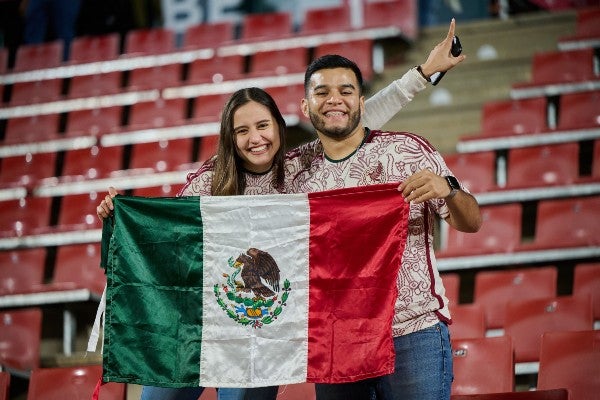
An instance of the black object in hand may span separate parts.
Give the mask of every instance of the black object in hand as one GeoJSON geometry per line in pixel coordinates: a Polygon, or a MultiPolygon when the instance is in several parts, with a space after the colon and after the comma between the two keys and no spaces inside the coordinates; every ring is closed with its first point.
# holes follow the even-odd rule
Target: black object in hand
{"type": "MultiPolygon", "coordinates": [[[[462,47],[459,38],[456,36],[454,36],[451,48],[451,52],[452,56],[456,57],[460,55],[462,51],[462,47]]],[[[445,74],[447,72],[445,71],[443,72],[437,72],[431,75],[430,80],[433,85],[437,85],[445,74]]]]}

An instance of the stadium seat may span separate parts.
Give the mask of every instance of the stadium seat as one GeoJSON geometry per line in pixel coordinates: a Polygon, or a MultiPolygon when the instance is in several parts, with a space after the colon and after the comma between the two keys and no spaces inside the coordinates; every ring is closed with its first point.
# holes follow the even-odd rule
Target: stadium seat
{"type": "Polygon", "coordinates": [[[102,229],[102,224],[96,213],[96,209],[103,197],[99,194],[95,192],[83,194],[64,195],[61,199],[57,225],[60,230],[67,231],[72,231],[92,229],[102,229]]]}
{"type": "Polygon", "coordinates": [[[288,12],[271,12],[267,13],[248,14],[243,16],[241,23],[241,30],[240,39],[245,41],[250,40],[267,40],[288,37],[292,34],[293,30],[292,17],[288,12]]]}
{"type": "Polygon", "coordinates": [[[15,62],[13,70],[16,72],[39,69],[56,67],[61,65],[63,54],[63,42],[59,40],[38,44],[24,44],[19,46],[16,51],[15,62]]]}
{"type": "Polygon", "coordinates": [[[217,153],[218,142],[219,140],[219,134],[215,135],[206,136],[202,137],[200,141],[200,147],[199,152],[198,161],[203,162],[207,160],[211,157],[217,153]]]}
{"type": "Polygon", "coordinates": [[[21,249],[4,251],[0,252],[0,295],[12,293],[17,293],[31,289],[43,284],[44,280],[46,253],[46,248],[34,248],[30,249],[21,249]]]}
{"type": "Polygon", "coordinates": [[[483,394],[461,395],[451,395],[450,400],[571,400],[570,392],[566,389],[562,388],[560,389],[556,389],[540,390],[540,389],[524,391],[517,391],[483,394]]]}
{"type": "Polygon", "coordinates": [[[158,186],[153,186],[137,188],[133,189],[131,194],[134,196],[149,197],[174,197],[177,195],[183,184],[178,185],[171,185],[167,184],[158,186]]]}
{"type": "Polygon", "coordinates": [[[458,273],[450,272],[446,272],[440,274],[445,290],[445,296],[449,299],[449,303],[451,308],[459,304],[460,294],[460,276],[458,273]]]}
{"type": "Polygon", "coordinates": [[[398,26],[401,30],[401,35],[410,40],[416,39],[418,32],[418,6],[417,1],[413,0],[408,1],[404,0],[392,0],[388,1],[369,1],[363,2],[364,22],[363,27],[368,28],[394,26],[398,26]]]}
{"type": "Polygon", "coordinates": [[[6,310],[0,311],[0,366],[4,369],[20,374],[27,374],[33,369],[39,367],[40,363],[40,349],[42,322],[42,311],[38,308],[28,308],[16,310],[6,310]]]}
{"type": "Polygon", "coordinates": [[[532,247],[549,248],[561,248],[575,246],[583,246],[598,245],[600,241],[600,227],[598,223],[600,216],[600,196],[541,200],[538,205],[535,235],[532,247]]]}
{"type": "Polygon", "coordinates": [[[175,33],[169,29],[163,28],[149,28],[145,29],[138,29],[127,32],[125,37],[124,54],[129,56],[150,55],[170,52],[175,50],[175,33]]]}
{"type": "Polygon", "coordinates": [[[198,59],[193,61],[189,66],[186,84],[207,83],[219,83],[228,80],[240,79],[244,77],[244,57],[240,55],[231,55],[233,56],[218,57],[218,56],[207,59],[198,59]]]}
{"type": "Polygon", "coordinates": [[[528,134],[544,132],[548,129],[547,110],[547,99],[544,97],[536,97],[527,99],[491,101],[487,102],[483,105],[481,128],[481,135],[487,137],[528,134]]]}
{"type": "Polygon", "coordinates": [[[574,277],[572,294],[575,296],[592,296],[592,306],[595,321],[600,321],[600,262],[596,263],[583,263],[575,265],[574,272],[574,277]]]}
{"type": "Polygon", "coordinates": [[[566,143],[509,149],[507,159],[507,187],[516,188],[556,185],[572,184],[579,179],[579,144],[576,142],[566,142],[566,143]]]}
{"type": "Polygon", "coordinates": [[[10,103],[11,106],[17,106],[61,100],[62,79],[46,79],[44,80],[40,80],[24,82],[18,82],[13,85],[10,103]]]}
{"type": "Polygon", "coordinates": [[[164,172],[177,170],[177,168],[191,162],[193,141],[190,137],[185,139],[166,140],[162,140],[158,142],[138,143],[132,146],[129,169],[150,169],[150,172],[164,172]]]}
{"type": "Polygon", "coordinates": [[[364,82],[369,82],[374,77],[373,62],[373,41],[369,39],[364,39],[360,40],[352,40],[339,43],[328,43],[322,44],[316,47],[314,53],[314,59],[327,54],[338,54],[348,58],[356,62],[362,73],[364,82]]]}
{"type": "Polygon", "coordinates": [[[266,90],[274,99],[281,113],[285,116],[286,114],[300,116],[298,117],[304,118],[300,108],[301,100],[304,96],[304,88],[302,84],[296,84],[294,85],[271,87],[266,90]]]}
{"type": "Polygon", "coordinates": [[[71,43],[71,47],[69,59],[70,63],[83,63],[112,60],[115,59],[119,56],[119,33],[108,33],[106,34],[90,36],[78,36],[73,39],[71,43]]]}
{"type": "Polygon", "coordinates": [[[9,372],[5,371],[0,371],[0,400],[9,400],[10,384],[11,377],[9,372]]]}
{"type": "MultiPolygon", "coordinates": [[[[566,51],[561,51],[539,52],[534,54],[532,64],[532,76],[530,84],[537,85],[542,85],[568,83],[585,81],[597,79],[594,72],[594,66],[593,62],[594,56],[594,52],[592,48],[587,49],[566,51]]],[[[520,86],[520,83],[515,86],[520,86]]]]}
{"type": "Polygon", "coordinates": [[[253,54],[250,59],[250,76],[272,76],[299,73],[304,73],[308,62],[308,52],[306,48],[302,47],[296,47],[283,50],[260,51],[253,54]]]}
{"type": "Polygon", "coordinates": [[[478,304],[463,304],[459,305],[455,305],[450,307],[452,322],[449,326],[450,334],[452,341],[460,339],[473,338],[481,338],[485,337],[486,331],[483,308],[478,304]]]}
{"type": "Polygon", "coordinates": [[[69,97],[74,98],[89,97],[113,94],[119,93],[121,90],[121,72],[115,71],[117,72],[112,72],[90,75],[75,76],[71,78],[69,90],[69,97]]]}
{"type": "Polygon", "coordinates": [[[591,330],[593,326],[592,307],[590,297],[561,296],[557,297],[509,301],[504,309],[506,313],[504,331],[505,335],[513,339],[515,363],[540,361],[540,346],[542,334],[548,332],[591,330]]]}
{"type": "Polygon", "coordinates": [[[496,156],[494,151],[480,151],[475,153],[455,153],[443,156],[447,166],[466,188],[472,193],[479,193],[497,189],[496,180],[496,156]]]}
{"type": "Polygon", "coordinates": [[[72,111],[68,113],[65,131],[65,136],[70,137],[74,137],[88,135],[97,136],[101,134],[117,131],[121,128],[122,107],[118,106],[111,106],[113,107],[97,108],[82,110],[72,111]]]}
{"type": "Polygon", "coordinates": [[[169,87],[179,86],[182,78],[182,64],[169,64],[160,66],[134,69],[130,72],[128,86],[126,88],[132,91],[138,90],[157,89],[161,89],[169,87]]]}
{"type": "Polygon", "coordinates": [[[62,177],[68,177],[72,180],[108,178],[112,172],[122,170],[123,156],[124,151],[122,146],[104,147],[93,146],[89,148],[65,151],[63,163],[62,177]]]}
{"type": "Polygon", "coordinates": [[[537,388],[541,390],[548,390],[558,388],[567,388],[571,393],[573,399],[582,400],[589,400],[596,399],[600,390],[600,376],[599,372],[600,360],[600,330],[587,330],[585,331],[557,332],[546,332],[541,339],[540,361],[537,384],[537,388]]]}
{"type": "Polygon", "coordinates": [[[187,106],[187,99],[181,98],[169,99],[165,100],[160,98],[155,101],[149,101],[136,103],[131,106],[128,127],[131,129],[141,129],[160,128],[170,126],[180,125],[185,122],[187,106]]]}
{"type": "Polygon", "coordinates": [[[9,118],[6,125],[6,129],[4,139],[4,144],[25,143],[29,143],[60,138],[58,134],[59,124],[59,114],[49,114],[35,115],[28,117],[19,117],[9,118]]]}
{"type": "Polygon", "coordinates": [[[323,8],[310,8],[306,10],[304,20],[300,28],[300,34],[317,34],[348,31],[352,30],[352,27],[350,15],[350,10],[347,6],[343,5],[342,6],[323,8]]]}
{"type": "Polygon", "coordinates": [[[465,233],[452,228],[448,228],[447,243],[435,255],[439,257],[466,255],[489,254],[511,252],[515,250],[520,246],[521,240],[522,212],[521,205],[517,203],[508,203],[510,204],[492,205],[486,205],[481,207],[481,212],[483,223],[481,229],[476,233],[465,233]]]}
{"type": "Polygon", "coordinates": [[[597,104],[600,104],[600,90],[569,94],[564,94],[560,96],[560,108],[557,128],[563,130],[589,128],[596,128],[600,127],[600,109],[597,104]]]}
{"type": "MultiPolygon", "coordinates": [[[[206,122],[219,122],[221,118],[221,114],[224,106],[231,94],[227,93],[228,94],[215,94],[198,96],[194,99],[191,122],[201,123],[206,122]]],[[[219,133],[217,128],[215,135],[219,133]]]]}
{"type": "Polygon", "coordinates": [[[55,176],[56,153],[29,153],[25,155],[6,157],[1,159],[0,182],[3,185],[14,185],[30,187],[34,185],[41,179],[55,176]]]}
{"type": "Polygon", "coordinates": [[[574,35],[565,36],[560,38],[559,41],[573,41],[591,39],[600,39],[600,7],[591,7],[589,8],[583,8],[577,9],[577,13],[575,31],[574,35]]]}
{"type": "MultiPolygon", "coordinates": [[[[85,366],[42,368],[38,368],[32,371],[27,396],[27,400],[87,400],[91,399],[97,384],[102,376],[102,365],[87,365],[85,366]]],[[[126,384],[111,382],[101,385],[99,392],[99,400],[125,400],[126,396],[126,384]]]]}
{"type": "Polygon", "coordinates": [[[513,349],[510,337],[502,336],[495,337],[463,339],[453,340],[452,343],[454,378],[451,391],[451,395],[478,394],[514,391],[514,376],[513,349]]]}
{"type": "Polygon", "coordinates": [[[315,385],[312,383],[299,383],[301,384],[280,385],[277,396],[277,400],[316,400],[315,385]]]}
{"type": "Polygon", "coordinates": [[[85,288],[89,289],[94,293],[100,296],[104,290],[106,279],[104,271],[100,266],[100,243],[88,243],[82,244],[62,245],[57,248],[54,271],[52,279],[52,284],[57,285],[62,288],[85,288]]]}
{"type": "Polygon", "coordinates": [[[7,200],[0,203],[5,209],[10,211],[1,214],[0,223],[0,237],[19,237],[34,234],[40,232],[47,231],[50,223],[51,198],[47,197],[28,197],[14,200],[7,200]]]}
{"type": "Polygon", "coordinates": [[[217,47],[221,44],[235,40],[234,31],[234,25],[232,21],[217,21],[215,22],[208,22],[189,26],[184,33],[183,44],[183,48],[213,48],[217,47]]]}
{"type": "Polygon", "coordinates": [[[503,328],[506,316],[505,312],[506,304],[512,300],[521,300],[539,298],[546,298],[556,296],[557,292],[557,268],[553,266],[542,266],[538,267],[519,267],[506,270],[486,270],[477,272],[475,276],[473,302],[483,307],[487,329],[494,329],[503,328]]]}

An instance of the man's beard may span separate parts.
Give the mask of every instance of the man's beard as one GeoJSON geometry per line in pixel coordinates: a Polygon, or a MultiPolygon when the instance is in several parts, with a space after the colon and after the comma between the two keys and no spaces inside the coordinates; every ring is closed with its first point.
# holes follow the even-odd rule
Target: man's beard
{"type": "Polygon", "coordinates": [[[343,139],[349,136],[356,128],[359,124],[361,120],[361,111],[359,110],[355,112],[350,113],[348,123],[345,127],[340,127],[338,126],[330,128],[326,127],[324,120],[321,116],[309,110],[309,117],[313,125],[317,131],[332,139],[343,139]]]}

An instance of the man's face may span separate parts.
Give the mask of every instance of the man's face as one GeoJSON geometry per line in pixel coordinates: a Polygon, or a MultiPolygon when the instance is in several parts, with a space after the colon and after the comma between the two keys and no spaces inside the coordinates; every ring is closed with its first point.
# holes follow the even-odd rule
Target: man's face
{"type": "Polygon", "coordinates": [[[305,116],[309,117],[316,130],[326,136],[335,139],[343,139],[351,135],[359,126],[364,106],[364,99],[360,94],[360,89],[356,78],[352,70],[344,68],[319,70],[311,76],[306,98],[302,100],[302,110],[305,116]]]}

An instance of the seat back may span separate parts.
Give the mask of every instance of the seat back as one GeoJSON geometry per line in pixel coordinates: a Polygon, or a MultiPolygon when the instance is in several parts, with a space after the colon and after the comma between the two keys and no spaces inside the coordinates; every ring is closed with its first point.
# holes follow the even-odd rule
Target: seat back
{"type": "Polygon", "coordinates": [[[542,132],[548,128],[547,115],[547,101],[545,97],[539,97],[526,99],[494,101],[487,102],[483,105],[482,116],[482,127],[481,131],[482,135],[491,137],[496,136],[529,134],[542,132]]]}
{"type": "Polygon", "coordinates": [[[349,8],[343,4],[342,6],[323,8],[310,8],[306,10],[304,20],[300,30],[302,34],[319,34],[324,33],[348,31],[352,30],[352,27],[349,8]]]}
{"type": "Polygon", "coordinates": [[[106,279],[104,271],[100,266],[100,243],[88,243],[86,244],[63,245],[58,247],[56,257],[53,277],[52,282],[66,288],[85,288],[89,289],[94,293],[100,296],[104,290],[106,279]]]}
{"type": "Polygon", "coordinates": [[[288,36],[293,32],[292,17],[288,12],[270,12],[268,13],[248,14],[243,17],[241,24],[241,40],[247,40],[252,39],[257,40],[274,39],[288,36]]]}
{"type": "Polygon", "coordinates": [[[536,84],[556,84],[591,80],[595,79],[594,66],[594,49],[590,47],[585,49],[566,51],[555,51],[539,53],[534,54],[532,65],[532,82],[536,84]]]}
{"type": "Polygon", "coordinates": [[[496,156],[494,151],[480,151],[475,153],[455,153],[444,156],[447,166],[452,172],[471,193],[478,193],[496,189],[496,156]]]}
{"type": "Polygon", "coordinates": [[[108,34],[88,36],[78,36],[73,39],[71,43],[70,56],[70,61],[73,63],[82,63],[111,60],[117,58],[119,54],[119,33],[108,33],[108,34]]]}
{"type": "Polygon", "coordinates": [[[593,324],[591,301],[590,297],[560,296],[562,297],[508,301],[506,308],[505,334],[513,338],[515,362],[534,362],[540,360],[540,344],[542,334],[548,332],[592,330],[593,324]]]}
{"type": "Polygon", "coordinates": [[[450,307],[452,322],[449,326],[450,333],[452,340],[468,338],[481,338],[485,337],[486,329],[483,308],[478,304],[461,304],[450,307]]]}
{"type": "Polygon", "coordinates": [[[577,264],[574,269],[574,278],[572,294],[575,296],[592,296],[592,304],[594,319],[596,321],[600,321],[600,262],[595,263],[587,263],[577,264]]]}
{"type": "Polygon", "coordinates": [[[368,1],[363,3],[364,11],[364,22],[363,26],[367,28],[393,26],[400,27],[402,36],[410,40],[416,39],[418,32],[418,5],[416,0],[392,0],[390,1],[368,1]]]}
{"type": "Polygon", "coordinates": [[[140,102],[132,105],[130,110],[129,123],[128,127],[132,129],[143,129],[158,128],[183,124],[186,116],[187,100],[182,98],[168,99],[166,100],[161,98],[154,101],[150,101],[140,102]]]}
{"type": "Polygon", "coordinates": [[[55,101],[60,100],[62,88],[62,79],[46,79],[44,80],[40,80],[14,83],[13,86],[10,101],[10,106],[16,106],[55,101]]]}
{"type": "Polygon", "coordinates": [[[27,373],[33,369],[39,367],[40,361],[40,350],[42,319],[42,311],[38,308],[29,308],[25,309],[0,311],[0,365],[6,369],[13,370],[19,373],[27,373]]]}
{"type": "Polygon", "coordinates": [[[137,68],[131,71],[129,78],[128,88],[131,90],[161,89],[169,87],[174,87],[180,84],[182,76],[182,64],[169,64],[159,66],[143,68],[137,68]]]}
{"type": "Polygon", "coordinates": [[[63,51],[64,43],[60,40],[38,44],[26,44],[20,45],[17,49],[15,57],[14,71],[21,71],[57,67],[62,63],[63,51]]]}
{"type": "Polygon", "coordinates": [[[13,143],[28,143],[58,138],[59,120],[59,114],[54,113],[52,114],[35,115],[27,117],[17,117],[8,119],[6,126],[6,130],[4,139],[4,143],[8,144],[13,143]]]}
{"type": "Polygon", "coordinates": [[[24,249],[4,251],[0,252],[0,295],[5,294],[16,293],[28,290],[40,285],[44,282],[46,252],[46,248],[34,248],[30,249],[24,249]]]}
{"type": "Polygon", "coordinates": [[[250,71],[251,75],[256,76],[262,76],[283,75],[297,73],[303,73],[307,65],[308,53],[304,47],[281,50],[262,51],[254,53],[251,58],[250,71]]]}
{"type": "Polygon", "coordinates": [[[111,106],[113,107],[97,108],[72,111],[68,113],[65,136],[70,137],[74,137],[86,135],[96,136],[101,134],[114,132],[121,128],[121,122],[122,106],[111,106]]]}
{"type": "Polygon", "coordinates": [[[111,172],[123,169],[122,168],[124,150],[122,146],[100,147],[95,145],[90,148],[65,151],[62,172],[63,177],[67,176],[73,179],[93,179],[106,178],[110,176],[111,172]]]}
{"type": "Polygon", "coordinates": [[[558,388],[566,388],[571,392],[573,399],[584,400],[597,399],[600,392],[600,330],[588,330],[584,331],[560,332],[548,332],[542,335],[540,361],[537,385],[539,389],[546,390],[558,388]]]}
{"type": "Polygon", "coordinates": [[[203,83],[219,83],[227,80],[244,78],[244,57],[240,55],[233,55],[221,57],[217,56],[207,59],[199,59],[195,60],[189,65],[187,81],[188,84],[203,83]]]}
{"type": "Polygon", "coordinates": [[[514,390],[514,374],[513,351],[511,339],[507,336],[463,339],[452,340],[454,378],[451,391],[451,395],[468,394],[477,394],[501,392],[506,392],[514,390]]]}
{"type": "Polygon", "coordinates": [[[125,42],[124,53],[130,55],[147,55],[165,53],[175,50],[175,33],[171,30],[164,28],[149,28],[147,29],[139,29],[130,31],[126,33],[125,42]]]}
{"type": "Polygon", "coordinates": [[[0,236],[9,237],[17,237],[29,235],[48,230],[50,224],[51,198],[47,197],[29,197],[13,200],[8,200],[1,203],[1,205],[11,212],[7,213],[1,213],[0,222],[0,236]]]}
{"type": "Polygon", "coordinates": [[[535,390],[525,391],[516,391],[486,394],[460,395],[451,395],[450,400],[571,400],[570,392],[566,389],[556,389],[540,390],[539,388],[535,390]]]}
{"type": "Polygon", "coordinates": [[[1,167],[0,172],[0,183],[4,184],[26,186],[32,187],[40,180],[46,178],[55,176],[56,161],[57,155],[54,151],[49,153],[30,153],[23,155],[14,156],[2,158],[0,163],[1,167]]]}
{"type": "Polygon", "coordinates": [[[234,27],[232,21],[219,21],[217,22],[210,22],[189,26],[186,30],[184,35],[183,46],[185,47],[202,48],[214,48],[223,43],[234,40],[234,27]]]}
{"type": "Polygon", "coordinates": [[[369,39],[361,39],[357,40],[350,40],[342,42],[332,43],[325,43],[320,45],[315,48],[314,53],[315,58],[328,54],[338,54],[356,62],[361,71],[364,81],[368,82],[372,80],[374,75],[373,62],[373,41],[369,39]]]}
{"type": "Polygon", "coordinates": [[[71,79],[69,91],[69,97],[74,98],[89,97],[113,94],[118,93],[121,89],[121,71],[115,71],[113,72],[103,73],[91,75],[74,76],[71,79]]]}
{"type": "Polygon", "coordinates": [[[508,270],[488,270],[480,271],[475,275],[474,290],[474,303],[478,304],[484,309],[486,328],[491,329],[503,328],[505,321],[505,315],[506,304],[512,300],[521,300],[539,298],[546,298],[556,296],[557,292],[557,281],[558,269],[553,266],[542,266],[538,267],[516,268],[508,270]]]}
{"type": "Polygon", "coordinates": [[[450,307],[453,307],[459,304],[460,294],[460,276],[458,273],[450,272],[446,272],[440,274],[444,287],[445,291],[445,295],[449,301],[450,307]]]}
{"type": "Polygon", "coordinates": [[[63,196],[60,201],[58,220],[57,224],[59,229],[68,231],[94,229],[102,229],[102,224],[96,213],[96,209],[102,198],[100,194],[96,192],[68,195],[63,196]]]}
{"type": "Polygon", "coordinates": [[[157,142],[139,143],[133,145],[129,167],[131,169],[149,169],[153,172],[162,172],[173,171],[181,166],[191,162],[193,141],[190,137],[185,139],[163,140],[157,142]]]}
{"type": "MultiPolygon", "coordinates": [[[[27,400],[90,400],[97,384],[102,375],[102,366],[98,365],[89,365],[87,366],[44,368],[40,368],[33,370],[31,375],[27,397],[27,400]]],[[[99,393],[99,400],[125,400],[125,384],[112,382],[101,385],[99,393]]]]}
{"type": "Polygon", "coordinates": [[[598,128],[600,125],[600,107],[597,106],[600,104],[600,90],[576,93],[564,94],[560,96],[560,108],[557,128],[566,130],[570,129],[587,128],[598,128]]]}

